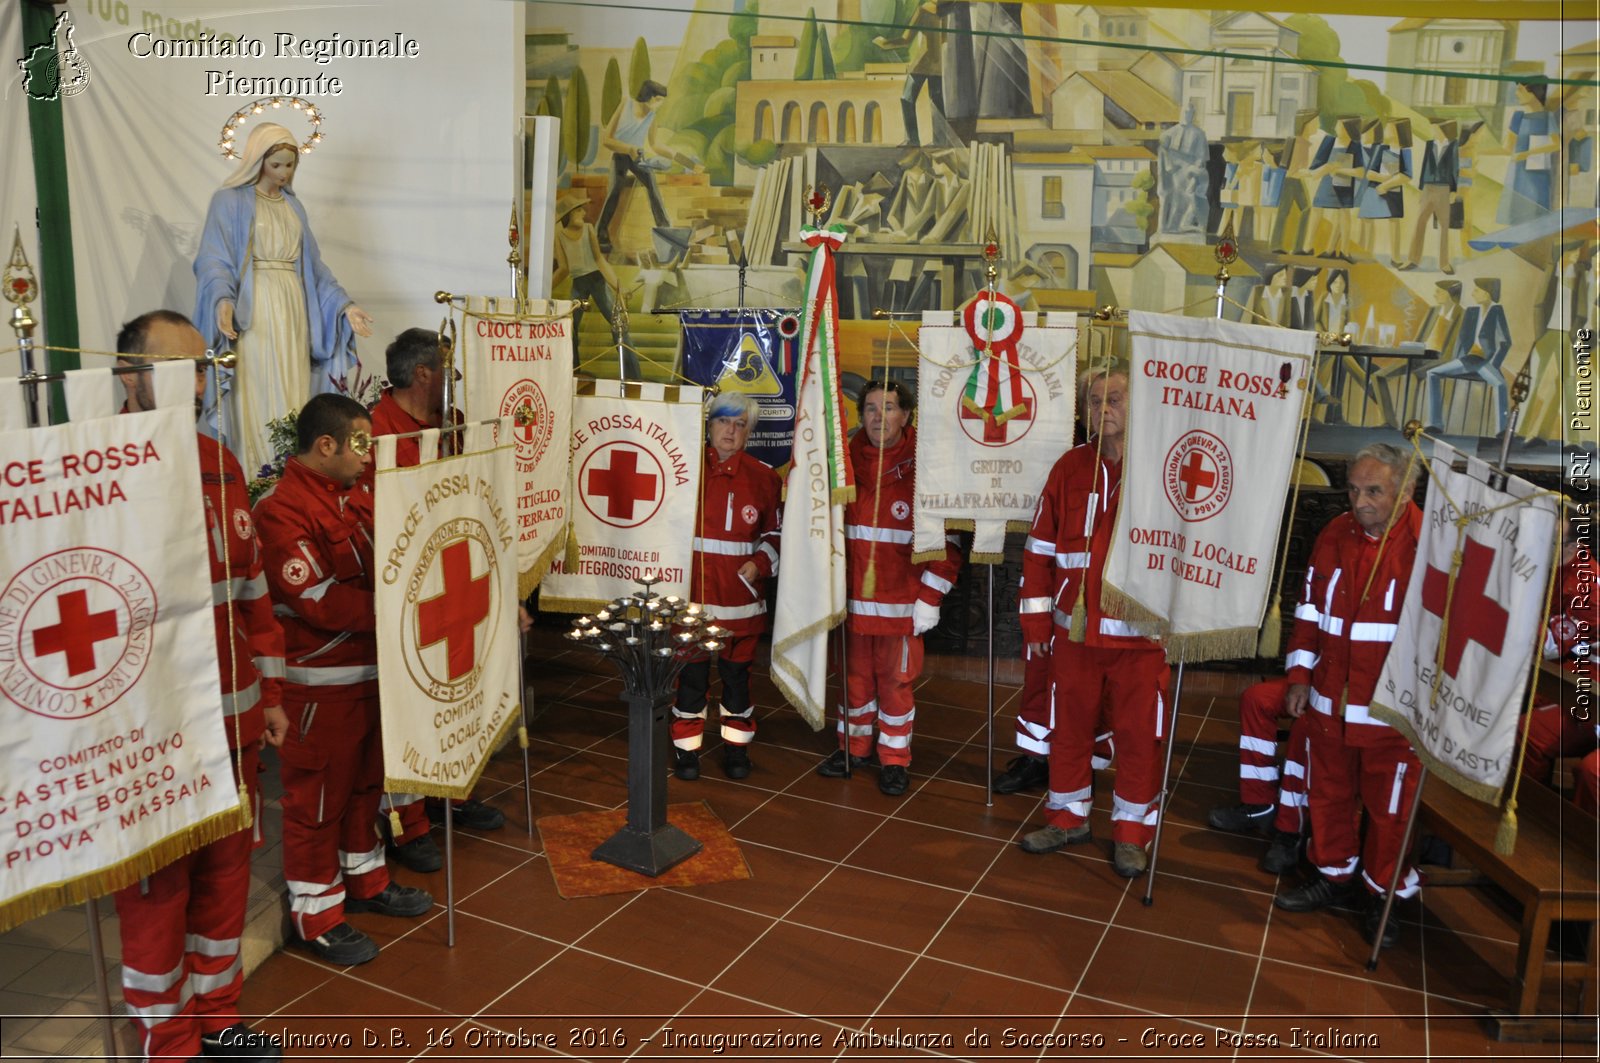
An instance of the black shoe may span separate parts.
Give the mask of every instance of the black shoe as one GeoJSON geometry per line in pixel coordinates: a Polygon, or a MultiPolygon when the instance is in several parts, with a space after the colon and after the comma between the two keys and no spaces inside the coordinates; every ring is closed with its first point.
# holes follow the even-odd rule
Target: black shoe
{"type": "Polygon", "coordinates": [[[1049,771],[1047,759],[1027,754],[1023,754],[1013,759],[1008,763],[1006,771],[994,778],[993,788],[995,793],[1010,794],[1025,790],[1037,789],[1048,785],[1049,771]]]}
{"type": "MultiPolygon", "coordinates": [[[[1370,945],[1373,941],[1382,916],[1384,897],[1380,895],[1370,897],[1369,906],[1364,918],[1363,929],[1363,937],[1370,945]]],[[[1398,900],[1390,912],[1390,917],[1384,928],[1380,948],[1389,948],[1398,943],[1400,933],[1399,920],[1400,909],[1398,900]]]]}
{"type": "Polygon", "coordinates": [[[221,1058],[242,1061],[271,1061],[282,1059],[282,1047],[280,1041],[270,1034],[253,1030],[246,1023],[238,1022],[223,1030],[213,1032],[202,1036],[200,1046],[203,1058],[221,1058]]]}
{"type": "Polygon", "coordinates": [[[902,765],[884,765],[879,773],[878,787],[882,793],[889,796],[900,796],[908,789],[909,780],[907,768],[902,765]]]}
{"type": "Polygon", "coordinates": [[[1284,874],[1294,869],[1299,862],[1303,840],[1303,835],[1297,832],[1289,832],[1274,830],[1272,842],[1263,858],[1261,866],[1267,872],[1273,874],[1284,874]]]}
{"type": "Polygon", "coordinates": [[[679,779],[685,781],[693,781],[698,779],[700,774],[699,763],[699,754],[695,751],[678,748],[674,748],[674,756],[673,773],[679,779]]]}
{"type": "Polygon", "coordinates": [[[727,744],[724,749],[722,761],[722,768],[726,778],[738,780],[748,777],[751,770],[751,764],[747,748],[743,745],[727,744]]]}
{"type": "Polygon", "coordinates": [[[1209,825],[1213,828],[1234,833],[1255,833],[1265,828],[1271,820],[1275,806],[1240,803],[1231,805],[1219,806],[1210,810],[1207,817],[1209,825]]]}
{"type": "Polygon", "coordinates": [[[421,873],[429,873],[437,871],[443,866],[443,854],[429,834],[425,834],[400,845],[389,844],[386,848],[387,855],[401,865],[411,870],[421,873]]]}
{"type": "Polygon", "coordinates": [[[297,943],[327,962],[339,966],[355,966],[371,961],[379,955],[379,948],[369,937],[346,922],[342,922],[314,939],[296,938],[297,943]]]}
{"type": "Polygon", "coordinates": [[[443,825],[446,807],[450,807],[450,813],[454,826],[480,831],[493,831],[503,828],[506,816],[499,809],[472,798],[456,803],[431,798],[426,802],[429,821],[437,825],[443,825]]]}
{"type": "Polygon", "coordinates": [[[1332,905],[1350,903],[1356,896],[1353,882],[1335,883],[1320,875],[1316,880],[1308,884],[1278,895],[1274,899],[1275,906],[1289,912],[1306,912],[1313,911],[1332,905]]]}
{"type": "Polygon", "coordinates": [[[379,914],[400,917],[414,917],[425,913],[433,907],[433,896],[426,891],[416,887],[402,886],[391,881],[380,893],[369,898],[347,898],[344,905],[346,913],[375,912],[379,914]]]}
{"type": "MultiPolygon", "coordinates": [[[[845,760],[845,751],[841,749],[833,752],[822,762],[818,766],[816,770],[819,775],[829,778],[841,778],[846,775],[845,760]]],[[[869,763],[869,758],[851,755],[849,759],[850,767],[852,771],[860,769],[869,763]]]]}

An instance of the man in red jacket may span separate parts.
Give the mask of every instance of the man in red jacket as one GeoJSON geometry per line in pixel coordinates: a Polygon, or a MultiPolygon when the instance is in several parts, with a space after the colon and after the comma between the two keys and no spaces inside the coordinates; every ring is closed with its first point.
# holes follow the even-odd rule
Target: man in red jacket
{"type": "MultiPolygon", "coordinates": [[[[389,384],[371,414],[373,434],[408,436],[396,442],[396,467],[413,467],[421,462],[419,432],[443,427],[445,376],[443,352],[437,330],[415,327],[399,334],[386,350],[386,374],[389,384]]],[[[388,793],[379,808],[398,812],[402,829],[390,839],[386,854],[412,870],[425,873],[440,870],[444,857],[430,834],[431,820],[443,821],[445,801],[411,793],[388,793]]],[[[505,815],[497,809],[471,797],[450,804],[455,825],[491,832],[504,826],[505,815]]],[[[455,453],[460,441],[454,434],[442,434],[439,443],[440,455],[455,453]]],[[[457,426],[463,421],[459,411],[454,411],[452,420],[457,426]]],[[[387,817],[381,818],[380,828],[387,826],[387,817]]]]}
{"type": "Polygon", "coordinates": [[[1126,428],[1127,377],[1125,371],[1100,368],[1085,374],[1080,392],[1092,438],[1067,452],[1050,471],[1025,548],[1022,596],[1019,600],[1023,636],[1033,653],[1049,653],[1056,714],[1050,749],[1046,825],[1024,836],[1019,845],[1029,853],[1046,853],[1091,840],[1089,821],[1093,783],[1091,762],[1103,696],[1108,704],[1118,763],[1112,810],[1114,868],[1126,878],[1142,874],[1148,866],[1146,847],[1153,840],[1161,778],[1160,743],[1164,736],[1168,672],[1163,647],[1101,611],[1101,582],[1119,501],[1126,428]],[[1073,613],[1081,608],[1083,631],[1073,631],[1073,613]]]}
{"type": "Polygon", "coordinates": [[[923,634],[937,624],[941,604],[959,573],[961,558],[954,536],[947,536],[943,559],[920,564],[912,563],[915,433],[909,425],[915,402],[910,390],[897,380],[867,382],[858,400],[861,428],[849,443],[858,494],[845,508],[848,589],[846,705],[838,725],[840,746],[816,770],[825,777],[843,777],[848,755],[850,766],[864,765],[873,747],[873,731],[876,724],[880,791],[889,796],[903,795],[909,784],[910,745],[915,715],[912,688],[923,666],[923,634]]]}
{"type": "MultiPolygon", "coordinates": [[[[1314,881],[1276,896],[1275,905],[1288,912],[1310,911],[1359,896],[1358,869],[1370,898],[1365,926],[1369,940],[1376,931],[1382,902],[1398,862],[1402,865],[1396,897],[1410,898],[1419,892],[1420,878],[1400,848],[1419,772],[1419,762],[1402,734],[1368,715],[1368,705],[1394,638],[1417,547],[1423,514],[1412,500],[1416,467],[1405,452],[1389,444],[1371,444],[1359,451],[1348,469],[1350,512],[1330,520],[1315,542],[1287,654],[1289,688],[1284,701],[1285,712],[1297,718],[1310,709],[1309,859],[1319,873],[1314,881]],[[1366,818],[1365,840],[1361,831],[1362,808],[1366,818]]],[[[1391,919],[1383,935],[1385,947],[1398,939],[1398,924],[1391,919]]]]}
{"type": "MultiPolygon", "coordinates": [[[[249,857],[259,835],[246,828],[190,853],[115,894],[122,946],[123,994],[130,1016],[139,1028],[144,1056],[151,1061],[186,1061],[200,1055],[262,1060],[281,1058],[278,1041],[240,1022],[238,1003],[243,977],[239,951],[249,891],[249,857]]],[[[239,778],[248,787],[255,825],[260,826],[259,749],[263,741],[279,746],[288,728],[282,705],[283,637],[268,598],[259,543],[251,518],[246,478],[235,456],[211,438],[200,436],[199,455],[223,700],[220,708],[239,778]]],[[[116,339],[120,365],[149,365],[153,354],[199,358],[205,354],[205,341],[185,316],[171,311],[152,311],[125,324],[116,339]]],[[[123,374],[128,413],[156,408],[151,372],[123,374]]],[[[196,409],[206,381],[203,364],[196,362],[196,409]]]]}
{"type": "Polygon", "coordinates": [[[365,408],[350,398],[332,393],[315,396],[298,412],[297,453],[286,463],[283,477],[256,507],[269,587],[284,628],[287,661],[285,699],[291,729],[280,753],[283,789],[283,852],[294,926],[300,942],[323,959],[341,966],[368,962],[379,954],[377,944],[343,919],[347,912],[373,911],[394,916],[419,916],[433,906],[430,893],[391,881],[375,826],[383,778],[377,687],[371,493],[363,474],[370,460],[371,422],[365,408]]]}
{"type": "MultiPolygon", "coordinates": [[[[758,401],[747,393],[731,391],[711,396],[706,402],[707,449],[704,458],[698,529],[695,537],[690,594],[730,635],[717,660],[722,684],[720,715],[724,773],[731,779],[746,779],[751,769],[748,750],[756,731],[748,674],[759,638],[767,627],[766,580],[777,575],[782,483],[775,471],[744,451],[749,432],[762,415],[758,401]]],[[[670,729],[674,750],[674,773],[682,780],[697,780],[706,713],[711,660],[698,653],[682,669],[670,729]]]]}

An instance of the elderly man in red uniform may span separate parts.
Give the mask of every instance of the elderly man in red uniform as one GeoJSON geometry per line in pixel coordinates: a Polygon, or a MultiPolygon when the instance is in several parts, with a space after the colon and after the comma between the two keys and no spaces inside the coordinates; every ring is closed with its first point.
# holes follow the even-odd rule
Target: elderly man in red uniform
{"type": "MultiPolygon", "coordinates": [[[[724,392],[706,400],[707,449],[704,460],[698,527],[694,547],[690,594],[731,635],[717,659],[722,686],[719,714],[723,746],[722,767],[727,778],[744,779],[750,774],[749,746],[757,732],[748,676],[758,641],[767,624],[765,581],[777,575],[782,483],[774,470],[745,452],[746,439],[761,413],[758,401],[746,392],[724,392]]],[[[710,658],[697,654],[682,669],[670,730],[674,751],[674,773],[682,780],[698,779],[710,674],[710,658]]]]}
{"type": "Polygon", "coordinates": [[[1045,826],[1024,836],[1019,845],[1029,853],[1046,853],[1091,841],[1092,759],[1103,696],[1109,711],[1118,762],[1112,809],[1113,865],[1120,876],[1135,877],[1148,868],[1147,846],[1153,840],[1161,778],[1159,748],[1164,730],[1169,671],[1162,647],[1101,610],[1101,581],[1120,496],[1126,425],[1127,379],[1125,371],[1100,368],[1085,374],[1080,390],[1090,432],[1089,440],[1065,453],[1050,471],[1026,545],[1020,610],[1023,636],[1033,653],[1049,653],[1056,714],[1051,740],[1045,826]],[[1081,606],[1083,613],[1081,642],[1074,638],[1072,614],[1081,606]]]}
{"type": "Polygon", "coordinates": [[[846,706],[838,725],[840,746],[816,770],[825,777],[842,777],[850,766],[865,765],[872,750],[876,724],[880,791],[889,796],[902,795],[908,787],[915,708],[911,690],[923,666],[923,634],[937,624],[942,601],[959,573],[961,558],[954,536],[947,536],[944,558],[920,564],[912,563],[915,434],[909,423],[916,403],[909,389],[897,380],[867,382],[857,403],[862,427],[849,443],[858,495],[845,509],[848,588],[846,706]]]}
{"type": "MultiPolygon", "coordinates": [[[[399,334],[386,350],[386,376],[389,384],[371,414],[373,435],[409,436],[396,441],[396,467],[413,467],[421,462],[419,432],[442,428],[446,377],[439,332],[425,328],[411,328],[399,334]]],[[[411,870],[426,873],[441,869],[444,857],[430,834],[431,820],[443,821],[445,801],[410,793],[387,793],[380,807],[398,813],[401,829],[390,838],[387,854],[411,870]]],[[[506,821],[502,811],[470,797],[450,804],[455,824],[484,832],[500,829],[506,821]]],[[[452,435],[440,436],[440,454],[454,453],[456,441],[452,435]]],[[[453,412],[452,423],[459,425],[462,421],[459,411],[453,412]]]]}
{"type": "MultiPolygon", "coordinates": [[[[1287,654],[1289,688],[1283,706],[1290,716],[1310,715],[1309,858],[1319,874],[1312,882],[1277,895],[1275,905],[1289,912],[1311,911],[1359,896],[1358,869],[1370,900],[1365,926],[1369,940],[1377,929],[1383,899],[1398,863],[1402,864],[1397,898],[1416,896],[1421,879],[1401,850],[1406,823],[1419,774],[1419,762],[1403,735],[1368,715],[1368,705],[1394,638],[1417,547],[1423,515],[1412,499],[1416,469],[1405,452],[1389,444],[1370,444],[1357,453],[1347,472],[1351,511],[1330,520],[1314,544],[1287,654]],[[1366,820],[1363,842],[1361,818],[1364,807],[1366,820]]],[[[1398,939],[1398,925],[1391,919],[1384,930],[1385,947],[1398,939]]]]}
{"type": "Polygon", "coordinates": [[[391,881],[376,826],[383,775],[377,687],[371,493],[363,474],[370,460],[371,420],[362,405],[337,393],[314,396],[298,413],[296,455],[286,462],[283,477],[256,507],[270,590],[284,628],[287,660],[285,702],[290,728],[280,754],[284,796],[283,853],[292,920],[300,943],[327,961],[343,966],[368,962],[379,954],[377,945],[344,920],[347,912],[373,911],[394,916],[419,916],[433,906],[430,893],[391,881]]]}
{"type": "MultiPolygon", "coordinates": [[[[123,994],[130,1016],[140,1031],[144,1058],[155,1062],[217,1056],[245,1060],[273,1060],[282,1057],[276,1038],[253,1031],[239,1019],[238,1004],[243,978],[240,950],[250,883],[249,857],[260,835],[246,828],[190,853],[115,894],[122,946],[123,994]]],[[[208,535],[224,724],[239,776],[248,790],[255,825],[260,823],[259,750],[262,743],[281,744],[288,726],[282,707],[283,637],[268,600],[258,539],[250,516],[247,480],[235,456],[211,438],[199,439],[199,466],[208,535]]],[[[184,315],[165,310],[149,312],[125,324],[116,339],[120,365],[147,365],[152,354],[200,358],[206,350],[203,338],[184,315]]],[[[124,374],[127,413],[156,408],[150,371],[124,374]]],[[[196,363],[196,412],[206,384],[203,364],[196,363]]]]}

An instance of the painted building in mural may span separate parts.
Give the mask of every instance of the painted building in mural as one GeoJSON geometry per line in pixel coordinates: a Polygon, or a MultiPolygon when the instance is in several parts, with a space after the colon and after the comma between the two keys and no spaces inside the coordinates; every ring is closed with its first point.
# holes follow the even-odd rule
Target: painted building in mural
{"type": "MultiPolygon", "coordinates": [[[[590,190],[590,221],[615,199],[603,238],[615,266],[642,279],[658,309],[694,294],[699,305],[733,305],[730,265],[741,255],[767,279],[749,303],[793,304],[800,269],[798,200],[806,184],[829,183],[854,250],[843,266],[846,351],[863,373],[874,358],[914,374],[915,348],[871,310],[955,309],[982,283],[975,246],[993,235],[1004,250],[1000,284],[1027,308],[1056,311],[1105,305],[1208,314],[1216,285],[1213,247],[1230,232],[1241,251],[1226,288],[1225,317],[1351,335],[1359,349],[1325,356],[1314,417],[1322,427],[1393,428],[1412,416],[1453,436],[1493,435],[1506,420],[1505,385],[1526,366],[1536,382],[1516,431],[1530,451],[1574,441],[1558,410],[1574,378],[1570,334],[1594,323],[1597,252],[1594,88],[1600,49],[1589,26],[1480,19],[1356,19],[1245,11],[1196,11],[1079,4],[1012,5],[916,0],[766,1],[687,13],[671,39],[634,40],[628,26],[585,25],[579,8],[531,8],[528,51],[531,99],[553,78],[570,91],[573,69],[587,73],[593,147],[566,175],[590,190]],[[607,131],[616,107],[653,169],[623,167],[607,131]],[[646,76],[667,89],[666,100],[641,106],[630,99],[646,76]],[[670,164],[674,150],[697,165],[670,164]]],[[[653,352],[664,376],[674,352],[653,352]]]]}

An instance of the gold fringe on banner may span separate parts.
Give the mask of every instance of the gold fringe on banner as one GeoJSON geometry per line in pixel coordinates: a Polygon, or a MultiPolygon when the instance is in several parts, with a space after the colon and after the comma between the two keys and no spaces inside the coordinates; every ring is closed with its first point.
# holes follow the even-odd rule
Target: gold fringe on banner
{"type": "Polygon", "coordinates": [[[542,595],[539,605],[541,613],[545,612],[591,614],[608,606],[610,599],[559,598],[542,595]]]}
{"type": "MultiPolygon", "coordinates": [[[[518,599],[526,599],[541,582],[557,556],[569,556],[564,554],[567,542],[572,539],[570,526],[558,530],[556,537],[528,570],[518,574],[518,599]]],[[[577,563],[576,558],[567,560],[568,567],[575,567],[577,563]]]]}
{"type": "Polygon", "coordinates": [[[782,647],[773,646],[772,659],[774,663],[771,678],[786,701],[798,711],[815,732],[821,732],[826,722],[826,706],[808,704],[799,687],[791,683],[790,679],[779,665],[779,650],[805,642],[817,636],[831,631],[845,621],[848,610],[841,610],[831,615],[816,621],[788,637],[782,647]]]}
{"type": "Polygon", "coordinates": [[[39,888],[0,904],[0,933],[9,930],[25,922],[53,911],[112,893],[145,878],[176,860],[225,837],[249,828],[252,816],[247,802],[207,818],[115,864],[84,876],[39,888]]]}
{"type": "MultiPolygon", "coordinates": [[[[466,799],[477,784],[490,759],[487,755],[481,758],[468,779],[456,784],[435,783],[414,779],[399,779],[385,776],[384,787],[386,791],[420,794],[424,796],[445,799],[466,799]]],[[[520,713],[510,713],[485,748],[495,749],[509,738],[511,734],[520,724],[520,713]]],[[[391,826],[398,824],[398,812],[391,811],[391,826]]],[[[399,828],[395,826],[395,837],[399,836],[399,828]]]]}

